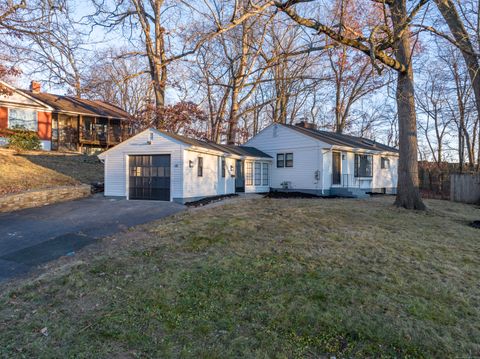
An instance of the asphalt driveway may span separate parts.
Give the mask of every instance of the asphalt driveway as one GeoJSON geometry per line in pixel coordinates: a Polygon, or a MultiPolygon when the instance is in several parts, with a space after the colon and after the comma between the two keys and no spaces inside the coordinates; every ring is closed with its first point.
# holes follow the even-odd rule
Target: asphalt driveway
{"type": "Polygon", "coordinates": [[[130,201],[115,199],[107,199],[98,195],[90,198],[8,213],[0,214],[0,282],[28,272],[33,268],[41,264],[65,255],[73,255],[81,248],[102,238],[124,230],[132,226],[149,222],[184,210],[186,207],[176,203],[156,201],[130,201]]]}

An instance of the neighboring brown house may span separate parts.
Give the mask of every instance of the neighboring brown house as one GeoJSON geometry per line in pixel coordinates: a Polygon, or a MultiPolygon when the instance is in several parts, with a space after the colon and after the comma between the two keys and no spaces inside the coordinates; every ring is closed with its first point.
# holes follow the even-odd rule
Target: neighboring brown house
{"type": "Polygon", "coordinates": [[[121,142],[131,136],[131,128],[129,118],[129,114],[118,107],[108,103],[40,92],[40,83],[32,81],[30,90],[17,89],[5,84],[4,85],[11,89],[11,95],[0,95],[0,129],[7,129],[19,126],[38,132],[42,144],[42,148],[46,150],[65,150],[87,152],[92,152],[99,149],[107,149],[121,142]]]}

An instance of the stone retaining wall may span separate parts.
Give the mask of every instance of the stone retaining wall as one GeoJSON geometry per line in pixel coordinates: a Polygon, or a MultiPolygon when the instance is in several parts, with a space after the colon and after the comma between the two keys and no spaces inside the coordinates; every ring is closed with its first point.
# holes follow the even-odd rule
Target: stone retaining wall
{"type": "Polygon", "coordinates": [[[40,190],[33,190],[25,192],[0,196],[0,212],[9,212],[27,208],[43,206],[45,205],[77,199],[87,197],[91,195],[91,185],[79,185],[77,186],[64,186],[40,190]]]}

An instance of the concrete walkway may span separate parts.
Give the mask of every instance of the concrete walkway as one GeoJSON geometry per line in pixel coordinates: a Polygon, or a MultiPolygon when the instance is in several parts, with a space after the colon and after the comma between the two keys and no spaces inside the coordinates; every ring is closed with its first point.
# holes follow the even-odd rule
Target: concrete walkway
{"type": "Polygon", "coordinates": [[[98,195],[90,198],[8,213],[0,213],[0,282],[28,272],[33,268],[41,264],[65,255],[73,255],[81,248],[102,238],[116,233],[133,226],[159,219],[183,210],[187,207],[176,203],[156,201],[131,201],[112,199],[106,199],[102,196],[98,195]]]}

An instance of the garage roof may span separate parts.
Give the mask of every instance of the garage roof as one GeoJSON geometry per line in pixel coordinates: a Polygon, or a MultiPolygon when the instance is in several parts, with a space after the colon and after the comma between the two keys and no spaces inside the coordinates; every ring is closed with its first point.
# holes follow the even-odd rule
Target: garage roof
{"type": "Polygon", "coordinates": [[[218,144],[214,142],[195,139],[169,132],[163,131],[158,131],[168,136],[186,144],[211,150],[225,152],[234,155],[251,157],[272,158],[272,157],[265,153],[253,147],[218,144]]]}

